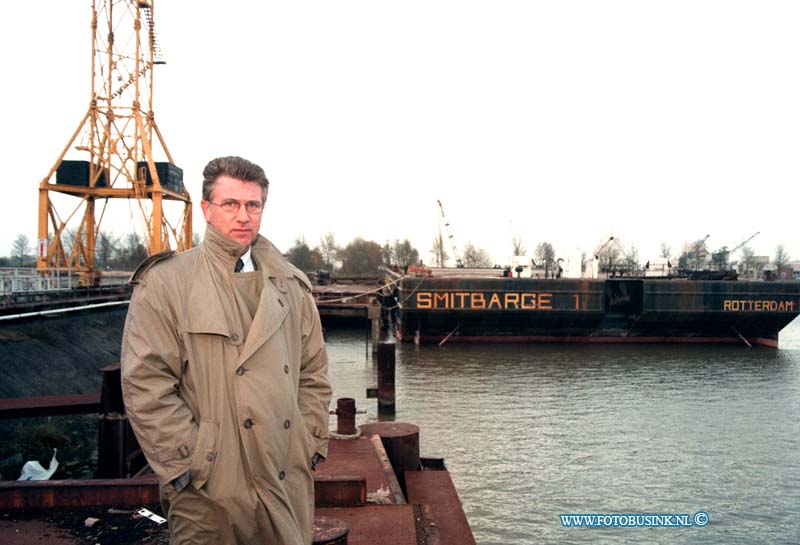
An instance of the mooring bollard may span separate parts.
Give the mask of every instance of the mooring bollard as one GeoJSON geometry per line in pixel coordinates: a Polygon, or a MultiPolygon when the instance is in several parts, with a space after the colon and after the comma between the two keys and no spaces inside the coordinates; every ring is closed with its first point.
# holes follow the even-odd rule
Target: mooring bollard
{"type": "Polygon", "coordinates": [[[356,411],[356,406],[354,398],[337,398],[337,405],[336,413],[337,419],[337,434],[344,435],[352,435],[356,433],[355,419],[356,411]]]}
{"type": "Polygon", "coordinates": [[[376,435],[380,436],[384,448],[403,491],[407,495],[405,480],[405,471],[415,471],[420,469],[419,426],[410,423],[398,422],[369,422],[359,426],[363,436],[376,435]]]}
{"type": "Polygon", "coordinates": [[[316,516],[314,522],[314,528],[312,545],[347,545],[348,542],[349,524],[345,521],[331,517],[321,516],[316,516]]]}
{"type": "Polygon", "coordinates": [[[378,386],[377,390],[379,407],[388,408],[395,408],[395,366],[396,358],[395,354],[396,346],[394,342],[382,342],[378,344],[378,386]]]}

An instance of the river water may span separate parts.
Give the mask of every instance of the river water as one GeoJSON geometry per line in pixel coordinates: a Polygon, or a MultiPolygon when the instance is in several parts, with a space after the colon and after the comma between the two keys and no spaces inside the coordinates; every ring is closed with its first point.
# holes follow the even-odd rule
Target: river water
{"type": "MultiPolygon", "coordinates": [[[[396,375],[397,412],[394,419],[419,424],[422,456],[445,458],[477,541],[480,545],[617,543],[724,544],[800,543],[800,320],[796,320],[781,333],[781,349],[739,346],[641,345],[472,345],[448,344],[443,347],[398,344],[396,375]],[[667,513],[691,514],[706,511],[711,521],[704,527],[674,528],[563,528],[559,514],[667,513]]],[[[327,335],[334,397],[353,397],[369,413],[358,416],[358,423],[378,419],[376,399],[366,399],[365,388],[376,384],[377,365],[366,352],[363,331],[329,330],[327,335]]]]}

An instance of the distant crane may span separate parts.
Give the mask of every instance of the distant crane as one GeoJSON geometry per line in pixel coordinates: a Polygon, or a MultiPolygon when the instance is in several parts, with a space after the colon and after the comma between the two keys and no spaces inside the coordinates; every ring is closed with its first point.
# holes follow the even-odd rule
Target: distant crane
{"type": "Polygon", "coordinates": [[[761,232],[758,231],[745,240],[734,247],[733,249],[729,250],[724,246],[712,255],[712,260],[720,270],[727,268],[729,255],[735,252],[741,248],[761,232]]]}
{"type": "Polygon", "coordinates": [[[597,249],[595,253],[595,259],[599,260],[600,259],[600,255],[609,243],[610,244],[613,240],[614,242],[614,238],[612,235],[608,240],[597,249]]]}
{"type": "Polygon", "coordinates": [[[450,229],[450,226],[445,214],[441,201],[437,200],[438,205],[440,209],[441,215],[445,224],[452,251],[458,268],[463,268],[464,266],[461,259],[456,246],[453,235],[450,229]]]}
{"type": "Polygon", "coordinates": [[[613,242],[617,253],[624,254],[624,249],[621,245],[620,241],[613,236],[610,236],[608,240],[597,248],[594,252],[592,264],[592,277],[597,279],[597,274],[601,272],[601,268],[604,267],[607,274],[612,267],[614,259],[616,259],[616,253],[606,252],[607,247],[613,242]]]}
{"type": "Polygon", "coordinates": [[[760,234],[760,231],[758,231],[752,235],[748,238],[733,248],[729,253],[733,253],[741,248],[748,243],[759,234],[760,234]]]}

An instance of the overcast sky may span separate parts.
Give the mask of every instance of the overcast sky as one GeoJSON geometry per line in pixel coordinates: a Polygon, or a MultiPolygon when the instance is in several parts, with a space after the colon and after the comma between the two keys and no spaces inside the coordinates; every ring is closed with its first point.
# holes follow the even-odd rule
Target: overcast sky
{"type": "MultiPolygon", "coordinates": [[[[155,109],[158,125],[196,203],[195,232],[205,229],[199,210],[201,170],[214,156],[238,154],[263,165],[272,183],[261,232],[286,251],[301,234],[313,246],[327,230],[342,244],[359,235],[380,242],[409,237],[425,261],[439,228],[438,198],[443,202],[459,250],[469,241],[505,263],[514,235],[530,249],[549,240],[558,252],[591,251],[612,235],[638,247],[642,261],[656,256],[663,241],[677,254],[683,243],[708,235],[709,248],[732,247],[760,230],[752,245],[758,254],[771,255],[779,242],[799,260],[798,215],[800,167],[800,2],[674,1],[498,1],[222,2],[157,0],[156,27],[167,63],[155,72],[155,109]]],[[[90,1],[45,0],[8,4],[0,40],[3,62],[3,129],[0,133],[5,191],[0,218],[0,254],[7,255],[17,233],[36,240],[38,186],[84,115],[89,101],[90,1]]],[[[142,228],[135,204],[126,203],[102,226],[119,233],[142,228]]],[[[76,151],[67,158],[87,159],[76,151]]]]}

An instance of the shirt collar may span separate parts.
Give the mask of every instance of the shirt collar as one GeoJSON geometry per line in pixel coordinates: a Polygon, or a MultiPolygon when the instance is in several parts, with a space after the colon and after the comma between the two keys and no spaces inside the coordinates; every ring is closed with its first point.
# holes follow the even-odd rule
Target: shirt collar
{"type": "Polygon", "coordinates": [[[243,260],[243,269],[239,272],[251,272],[255,271],[255,269],[251,254],[252,246],[247,246],[247,249],[245,253],[241,255],[239,259],[243,260]]]}

